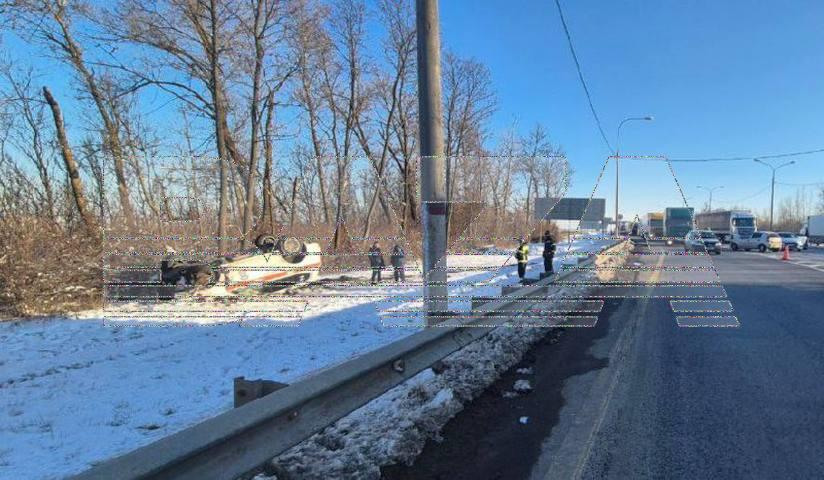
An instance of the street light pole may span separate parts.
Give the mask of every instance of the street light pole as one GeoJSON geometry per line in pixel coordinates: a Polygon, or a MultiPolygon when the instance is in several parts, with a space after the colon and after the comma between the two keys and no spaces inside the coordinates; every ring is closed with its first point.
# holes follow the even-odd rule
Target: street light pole
{"type": "Polygon", "coordinates": [[[783,164],[776,167],[772,165],[757,158],[754,159],[754,161],[768,167],[772,170],[771,189],[770,214],[770,230],[774,229],[773,228],[774,210],[774,202],[775,180],[776,171],[781,168],[791,165],[795,163],[795,161],[791,161],[783,164]]]}
{"type": "Polygon", "coordinates": [[[712,202],[713,192],[714,190],[724,188],[724,186],[707,187],[699,185],[696,187],[705,190],[709,192],[709,204],[708,206],[709,212],[712,212],[712,202]]]}
{"type": "Polygon", "coordinates": [[[424,300],[428,326],[433,326],[448,308],[445,258],[447,241],[446,234],[446,191],[442,109],[441,104],[441,78],[438,0],[416,0],[419,124],[421,168],[420,173],[421,183],[423,234],[424,300]]]}
{"type": "Polygon", "coordinates": [[[614,235],[618,236],[618,230],[619,220],[618,216],[619,208],[619,179],[620,171],[619,164],[620,156],[619,158],[620,150],[620,134],[622,126],[627,122],[635,120],[638,121],[653,121],[655,117],[651,116],[639,117],[630,117],[626,118],[620,122],[617,130],[616,149],[615,153],[616,167],[615,198],[615,211],[614,222],[615,226],[614,235]]]}

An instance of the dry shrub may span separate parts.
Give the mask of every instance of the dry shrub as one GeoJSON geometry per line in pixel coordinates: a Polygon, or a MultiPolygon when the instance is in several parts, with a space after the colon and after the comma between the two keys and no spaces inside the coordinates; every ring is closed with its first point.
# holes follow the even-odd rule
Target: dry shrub
{"type": "MultiPolygon", "coordinates": [[[[140,252],[163,252],[168,247],[180,252],[187,252],[187,259],[209,258],[218,254],[214,223],[208,215],[203,221],[176,223],[140,218],[134,228],[119,222],[113,222],[105,228],[105,233],[89,234],[83,228],[68,229],[42,218],[31,216],[20,216],[15,218],[0,218],[0,318],[6,318],[61,314],[98,307],[102,302],[104,251],[108,253],[104,263],[113,268],[136,264],[159,264],[161,256],[141,256],[140,252]],[[124,255],[112,255],[120,251],[124,255]]],[[[367,238],[359,237],[364,225],[354,222],[343,231],[347,238],[344,247],[336,252],[331,245],[336,225],[296,225],[291,229],[278,225],[270,231],[255,232],[295,236],[304,240],[320,242],[323,256],[322,273],[345,273],[368,268],[367,250],[374,241],[380,241],[387,263],[393,244],[400,243],[404,248],[410,263],[420,258],[421,232],[417,225],[403,232],[398,224],[376,222],[367,238]]],[[[230,227],[229,234],[234,237],[226,243],[230,252],[240,250],[239,231],[230,227]]]]}
{"type": "Polygon", "coordinates": [[[42,218],[32,217],[17,217],[0,219],[0,318],[56,314],[98,307],[101,301],[102,275],[100,264],[100,238],[82,229],[68,232],[63,228],[42,218]]]}

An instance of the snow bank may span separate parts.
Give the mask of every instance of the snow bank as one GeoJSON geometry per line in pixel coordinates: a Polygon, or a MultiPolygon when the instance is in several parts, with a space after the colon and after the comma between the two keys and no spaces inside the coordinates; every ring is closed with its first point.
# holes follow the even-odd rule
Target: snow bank
{"type": "MultiPolygon", "coordinates": [[[[127,321],[112,325],[104,320],[102,311],[86,312],[80,316],[0,323],[0,478],[58,479],[83,470],[97,462],[130,451],[232,408],[232,379],[237,376],[269,379],[288,383],[392,342],[420,330],[419,322],[400,329],[387,326],[379,315],[380,305],[375,296],[419,295],[419,287],[386,285],[327,289],[322,297],[308,299],[301,322],[268,321],[265,317],[254,323],[258,328],[213,318],[209,313],[218,313],[226,307],[216,303],[199,318],[180,319],[176,311],[192,307],[184,302],[157,305],[155,312],[164,315],[149,322],[127,321]]],[[[511,256],[495,258],[481,255],[449,257],[450,266],[457,266],[448,278],[457,284],[449,292],[469,295],[498,294],[500,286],[518,282],[511,256]],[[496,264],[504,269],[478,267],[496,264]]],[[[596,251],[609,241],[580,240],[572,243],[569,252],[596,251]]],[[[447,406],[465,401],[462,393],[452,400],[427,394],[426,398],[439,400],[425,408],[448,411],[447,406]]],[[[539,244],[532,246],[529,276],[534,277],[542,270],[539,244]]],[[[560,243],[555,265],[559,265],[568,244],[560,243]]],[[[405,442],[393,434],[386,434],[401,444],[405,442]]],[[[423,437],[430,431],[421,426],[423,437]]],[[[358,278],[368,279],[366,271],[358,278]]]]}
{"type": "MultiPolygon", "coordinates": [[[[317,480],[335,478],[358,480],[376,480],[380,478],[380,467],[397,463],[411,464],[430,438],[438,439],[438,433],[446,423],[506,371],[519,362],[526,351],[547,334],[550,328],[534,327],[524,328],[503,326],[494,329],[486,336],[443,359],[444,370],[438,374],[429,369],[424,371],[276,458],[254,480],[274,479],[281,480],[293,479],[317,480]]],[[[567,286],[555,292],[569,295],[583,295],[587,289],[582,286],[567,286]]],[[[592,273],[586,272],[580,278],[592,278],[592,273]]]]}

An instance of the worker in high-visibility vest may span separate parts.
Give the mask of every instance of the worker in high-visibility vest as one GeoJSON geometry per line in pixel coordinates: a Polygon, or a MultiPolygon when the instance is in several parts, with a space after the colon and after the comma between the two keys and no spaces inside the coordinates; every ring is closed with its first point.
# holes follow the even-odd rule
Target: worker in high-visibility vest
{"type": "Polygon", "coordinates": [[[515,253],[515,255],[518,265],[518,275],[521,280],[525,279],[526,267],[528,260],[529,247],[526,241],[522,241],[515,253]]]}

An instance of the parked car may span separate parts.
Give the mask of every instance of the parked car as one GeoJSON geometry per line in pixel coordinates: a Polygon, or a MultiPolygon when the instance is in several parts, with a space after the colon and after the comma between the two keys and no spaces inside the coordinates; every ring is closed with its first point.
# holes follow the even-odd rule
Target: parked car
{"type": "Polygon", "coordinates": [[[741,249],[748,251],[754,249],[764,252],[768,250],[777,251],[781,250],[783,246],[782,237],[773,232],[769,232],[757,231],[749,237],[743,237],[737,236],[730,242],[731,249],[735,251],[741,249]]]}
{"type": "Polygon", "coordinates": [[[778,232],[778,234],[781,238],[784,246],[788,247],[792,250],[798,251],[804,248],[806,241],[806,237],[800,236],[790,232],[778,232]]]}
{"type": "Polygon", "coordinates": [[[685,252],[689,252],[691,251],[721,254],[721,243],[713,231],[705,230],[692,230],[685,236],[684,243],[685,252]]]}

